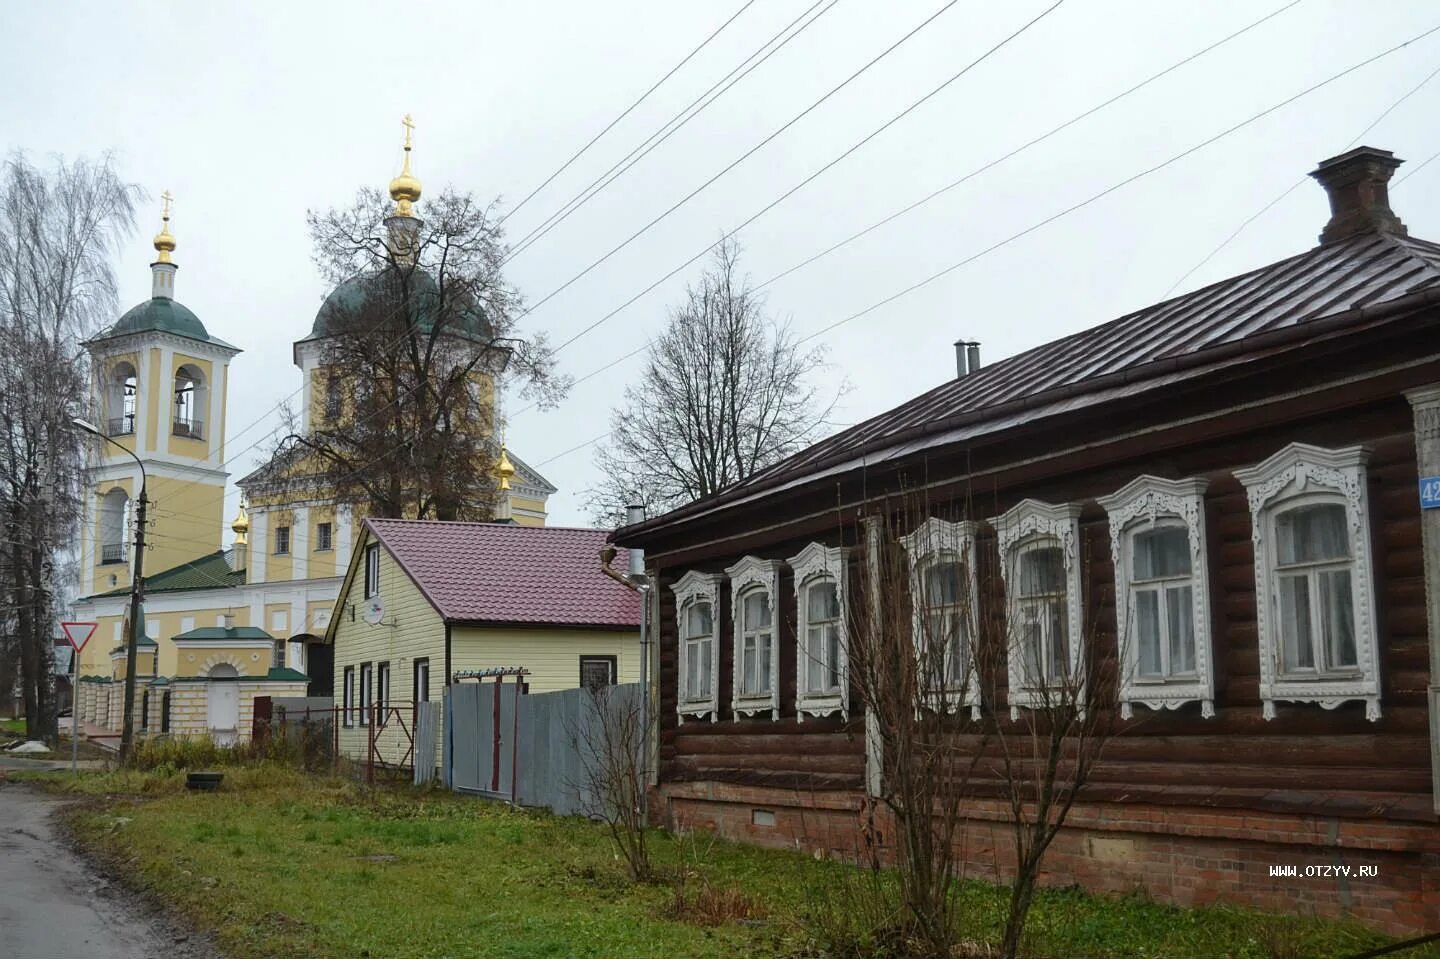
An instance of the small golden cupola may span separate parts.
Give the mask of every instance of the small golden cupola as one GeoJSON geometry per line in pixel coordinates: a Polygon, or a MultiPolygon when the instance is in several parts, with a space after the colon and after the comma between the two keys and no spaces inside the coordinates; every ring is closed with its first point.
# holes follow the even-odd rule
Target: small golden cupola
{"type": "Polygon", "coordinates": [[[414,124],[412,117],[407,112],[402,121],[405,128],[404,155],[402,170],[399,175],[392,179],[389,184],[389,194],[395,202],[395,208],[392,216],[414,218],[413,205],[421,197],[422,184],[412,173],[410,167],[410,156],[412,148],[412,135],[414,124]]]}
{"type": "Polygon", "coordinates": [[[244,546],[248,544],[248,534],[249,524],[248,517],[243,500],[239,506],[237,515],[230,526],[235,535],[235,545],[244,546]]]}
{"type": "Polygon", "coordinates": [[[157,252],[157,258],[152,264],[152,298],[174,299],[174,276],[178,269],[171,256],[177,245],[175,237],[170,231],[170,208],[173,198],[167,189],[162,195],[162,226],[160,232],[154,236],[153,245],[157,252]]]}
{"type": "Polygon", "coordinates": [[[509,491],[511,487],[511,478],[515,475],[516,470],[509,458],[506,448],[502,445],[499,458],[495,468],[495,472],[499,480],[498,489],[502,491],[509,491]]]}

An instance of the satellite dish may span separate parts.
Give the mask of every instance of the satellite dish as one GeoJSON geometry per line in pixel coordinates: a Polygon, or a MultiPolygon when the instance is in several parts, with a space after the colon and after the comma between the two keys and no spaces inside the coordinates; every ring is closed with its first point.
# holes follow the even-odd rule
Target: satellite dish
{"type": "Polygon", "coordinates": [[[380,597],[376,595],[365,601],[362,610],[362,619],[372,626],[380,623],[384,614],[384,604],[380,597]]]}

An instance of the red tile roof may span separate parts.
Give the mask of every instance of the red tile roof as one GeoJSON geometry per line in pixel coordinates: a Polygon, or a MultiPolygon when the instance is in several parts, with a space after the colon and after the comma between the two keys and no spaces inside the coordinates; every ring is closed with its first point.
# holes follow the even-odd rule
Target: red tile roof
{"type": "MultiPolygon", "coordinates": [[[[607,530],[557,527],[526,527],[512,524],[375,519],[366,519],[366,524],[446,620],[451,621],[639,629],[640,596],[601,572],[599,554],[608,534],[607,530]]],[[[628,552],[621,548],[611,566],[621,572],[627,570],[628,552]]]]}

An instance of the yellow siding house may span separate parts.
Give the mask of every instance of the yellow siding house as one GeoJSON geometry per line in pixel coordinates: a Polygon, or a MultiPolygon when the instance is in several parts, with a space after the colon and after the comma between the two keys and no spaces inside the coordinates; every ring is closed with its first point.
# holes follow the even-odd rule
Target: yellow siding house
{"type": "Polygon", "coordinates": [[[406,749],[416,701],[438,700],[457,674],[501,668],[523,668],[530,693],[639,681],[639,599],[633,591],[602,573],[600,553],[608,533],[603,530],[526,526],[518,524],[366,519],[324,639],[333,645],[337,707],[342,708],[341,750],[350,756],[364,759],[372,733],[378,736],[384,758],[398,762],[406,749]]]}

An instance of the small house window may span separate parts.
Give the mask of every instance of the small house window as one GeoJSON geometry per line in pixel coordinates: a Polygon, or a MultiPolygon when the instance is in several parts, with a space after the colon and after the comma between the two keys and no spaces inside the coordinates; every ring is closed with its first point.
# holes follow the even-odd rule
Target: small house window
{"type": "Polygon", "coordinates": [[[328,522],[319,522],[316,528],[316,551],[328,551],[332,550],[332,523],[328,522]]]}
{"type": "Polygon", "coordinates": [[[710,717],[712,721],[718,720],[717,676],[719,665],[719,643],[717,618],[715,612],[719,591],[719,577],[715,574],[689,571],[671,587],[676,599],[677,627],[680,653],[677,713],[681,722],[687,717],[710,717]]]}
{"type": "Polygon", "coordinates": [[[754,715],[769,710],[773,719],[779,719],[779,685],[776,624],[773,598],[778,594],[779,561],[747,556],[726,571],[730,578],[733,601],[734,644],[733,709],[737,716],[754,715]]]}
{"type": "Polygon", "coordinates": [[[364,598],[368,599],[379,592],[380,570],[379,544],[372,544],[366,547],[365,563],[364,598]]]}
{"type": "Polygon", "coordinates": [[[359,683],[359,725],[364,726],[369,726],[369,715],[372,704],[371,700],[372,694],[372,666],[369,662],[360,664],[359,683]]]}
{"type": "Polygon", "coordinates": [[[346,727],[354,726],[354,679],[355,667],[348,666],[343,669],[342,707],[342,724],[346,727]]]}
{"type": "Polygon", "coordinates": [[[1276,701],[1316,702],[1328,708],[1356,698],[1365,702],[1367,719],[1376,720],[1380,717],[1380,694],[1366,470],[1368,451],[1364,446],[1332,451],[1296,442],[1255,467],[1234,471],[1247,491],[1252,516],[1261,676],[1260,692],[1265,718],[1274,718],[1276,701]]]}
{"type": "Polygon", "coordinates": [[[287,642],[284,640],[276,640],[273,645],[273,653],[271,667],[277,669],[285,667],[286,661],[286,652],[287,642]]]}
{"type": "Polygon", "coordinates": [[[1009,700],[1013,719],[1021,708],[1073,708],[1083,712],[1086,706],[1081,657],[1082,610],[1078,548],[1080,506],[1076,504],[1050,504],[1028,499],[991,521],[996,531],[1008,601],[1006,639],[1008,646],[1009,700]]]}
{"type": "Polygon", "coordinates": [[[376,719],[376,725],[384,725],[387,720],[386,711],[390,703],[390,662],[379,662],[376,667],[376,704],[381,713],[376,719]]]}
{"type": "Polygon", "coordinates": [[[973,654],[977,633],[975,543],[978,526],[974,521],[951,522],[932,517],[901,540],[909,558],[913,640],[921,674],[922,694],[931,708],[968,705],[972,718],[979,718],[980,695],[973,654]]]}
{"type": "Polygon", "coordinates": [[[805,715],[822,716],[838,712],[848,719],[848,653],[844,611],[844,577],[846,550],[811,542],[801,553],[787,561],[793,571],[798,617],[796,718],[802,722],[805,715]]]}
{"type": "Polygon", "coordinates": [[[579,669],[580,687],[593,691],[616,684],[617,659],[615,656],[607,656],[581,655],[579,659],[579,669]]]}
{"type": "Polygon", "coordinates": [[[413,668],[412,702],[416,704],[429,701],[429,658],[419,658],[414,661],[413,668]]]}
{"type": "Polygon", "coordinates": [[[1200,701],[1202,717],[1213,717],[1214,688],[1209,639],[1210,621],[1206,562],[1203,495],[1208,481],[1197,478],[1176,480],[1141,475],[1114,494],[1098,500],[1108,513],[1117,594],[1116,621],[1122,663],[1119,696],[1122,718],[1129,719],[1135,703],[1154,709],[1175,708],[1183,703],[1200,701]]]}
{"type": "Polygon", "coordinates": [[[278,526],[275,531],[274,555],[281,555],[289,554],[290,550],[290,534],[291,530],[289,526],[278,526]]]}

